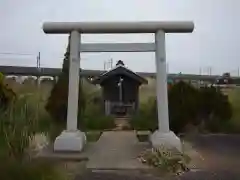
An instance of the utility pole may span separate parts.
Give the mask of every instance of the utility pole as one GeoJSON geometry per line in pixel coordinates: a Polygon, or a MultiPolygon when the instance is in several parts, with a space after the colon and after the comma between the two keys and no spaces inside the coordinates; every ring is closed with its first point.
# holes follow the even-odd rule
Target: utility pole
{"type": "Polygon", "coordinates": [[[40,59],[41,55],[40,57],[40,53],[39,51],[37,58],[37,68],[39,73],[37,77],[37,85],[39,89],[40,81],[40,76],[41,68],[40,59]]]}
{"type": "Polygon", "coordinates": [[[108,64],[107,63],[109,62],[105,61],[104,62],[104,70],[107,70],[108,68],[108,64]]]}
{"type": "Polygon", "coordinates": [[[239,68],[238,66],[237,72],[237,76],[239,76],[239,68]]]}
{"type": "Polygon", "coordinates": [[[212,67],[209,67],[209,74],[211,77],[212,73],[212,67]]]}
{"type": "MultiPolygon", "coordinates": [[[[201,80],[198,80],[197,83],[197,87],[200,88],[201,82],[201,80]]],[[[199,74],[201,77],[202,73],[202,68],[200,66],[199,70],[199,74]]]]}
{"type": "Polygon", "coordinates": [[[39,117],[39,107],[40,95],[40,91],[39,93],[40,89],[40,74],[41,70],[40,57],[40,53],[39,51],[37,58],[37,67],[38,71],[37,80],[37,94],[38,98],[37,107],[37,113],[36,111],[37,121],[39,117]]]}
{"type": "Polygon", "coordinates": [[[110,62],[110,67],[112,70],[113,63],[113,59],[111,57],[110,62]]]}
{"type": "Polygon", "coordinates": [[[104,70],[108,70],[109,68],[112,69],[113,63],[113,59],[111,59],[107,61],[104,61],[104,70]]]}

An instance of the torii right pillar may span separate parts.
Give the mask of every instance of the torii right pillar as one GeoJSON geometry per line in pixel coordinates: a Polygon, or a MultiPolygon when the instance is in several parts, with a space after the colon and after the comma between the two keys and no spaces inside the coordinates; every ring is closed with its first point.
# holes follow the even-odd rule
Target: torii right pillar
{"type": "Polygon", "coordinates": [[[170,131],[169,124],[169,120],[168,99],[168,90],[167,85],[168,87],[167,76],[166,52],[165,41],[165,32],[162,30],[158,30],[155,34],[155,44],[156,72],[156,78],[157,84],[156,86],[157,98],[158,128],[150,137],[151,142],[153,146],[154,147],[158,147],[162,145],[163,145],[168,148],[172,148],[174,147],[181,151],[182,151],[182,147],[180,139],[173,133],[175,132],[170,131]]]}

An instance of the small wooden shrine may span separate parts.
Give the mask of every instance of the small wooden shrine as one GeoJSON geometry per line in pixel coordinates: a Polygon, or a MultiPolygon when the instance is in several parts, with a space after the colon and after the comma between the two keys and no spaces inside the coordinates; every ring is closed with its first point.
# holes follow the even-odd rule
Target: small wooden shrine
{"type": "Polygon", "coordinates": [[[144,78],[125,67],[123,61],[119,60],[116,65],[115,67],[96,78],[92,81],[95,84],[99,84],[102,88],[102,93],[104,101],[104,107],[106,115],[128,116],[129,115],[133,114],[138,109],[139,101],[139,88],[142,84],[146,84],[149,82],[144,78]]]}

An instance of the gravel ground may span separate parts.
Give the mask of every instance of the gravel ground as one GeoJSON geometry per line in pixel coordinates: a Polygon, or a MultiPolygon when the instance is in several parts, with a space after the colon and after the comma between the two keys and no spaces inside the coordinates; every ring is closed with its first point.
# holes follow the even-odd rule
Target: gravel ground
{"type": "Polygon", "coordinates": [[[156,176],[149,174],[138,173],[129,171],[124,173],[120,171],[110,172],[104,172],[98,171],[100,172],[88,172],[84,174],[78,175],[75,178],[75,180],[239,180],[240,178],[240,173],[236,173],[227,171],[217,171],[213,172],[209,171],[205,171],[189,172],[184,174],[180,176],[174,176],[164,177],[156,176]]]}

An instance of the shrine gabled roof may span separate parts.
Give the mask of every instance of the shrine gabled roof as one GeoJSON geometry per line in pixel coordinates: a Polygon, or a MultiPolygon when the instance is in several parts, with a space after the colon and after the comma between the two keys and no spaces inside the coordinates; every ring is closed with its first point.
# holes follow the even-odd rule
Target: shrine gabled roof
{"type": "Polygon", "coordinates": [[[108,71],[102,74],[96,78],[92,80],[92,83],[96,84],[100,84],[110,77],[112,76],[119,75],[124,75],[131,78],[136,81],[140,83],[141,84],[147,84],[148,82],[147,80],[136,73],[125,67],[123,63],[117,63],[117,65],[115,67],[108,71]]]}

